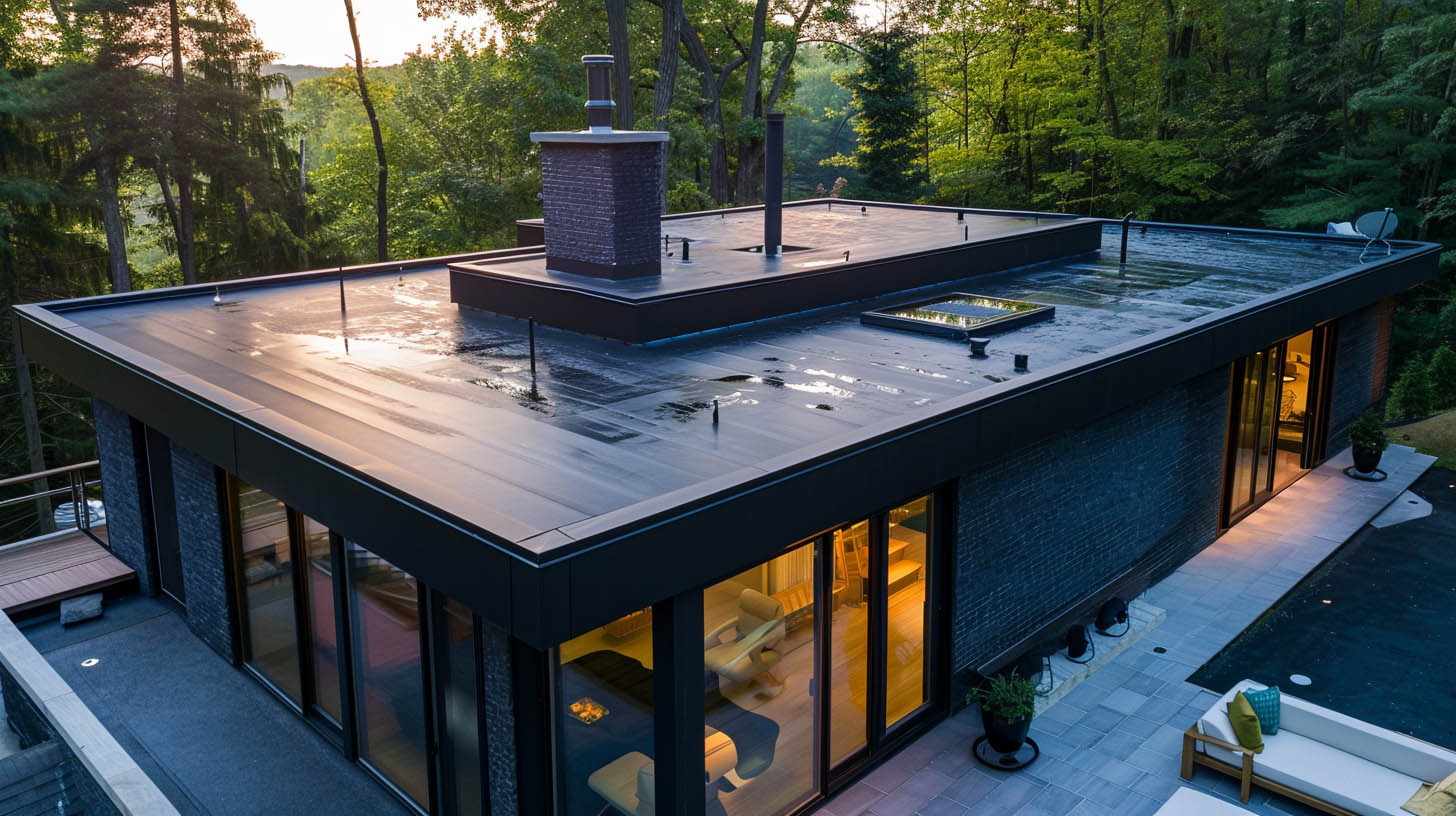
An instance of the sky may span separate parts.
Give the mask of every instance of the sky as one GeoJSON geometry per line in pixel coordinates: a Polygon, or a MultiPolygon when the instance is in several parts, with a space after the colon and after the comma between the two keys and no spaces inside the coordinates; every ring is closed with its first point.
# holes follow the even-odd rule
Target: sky
{"type": "MultiPolygon", "coordinates": [[[[265,47],[279,54],[277,62],[335,67],[352,64],[352,49],[342,0],[236,0],[238,8],[255,22],[257,33],[265,47]]],[[[353,0],[361,43],[367,65],[388,65],[400,62],[404,56],[446,30],[452,20],[420,20],[413,0],[353,0]]],[[[481,25],[481,19],[457,19],[453,22],[475,27],[481,25]]]]}

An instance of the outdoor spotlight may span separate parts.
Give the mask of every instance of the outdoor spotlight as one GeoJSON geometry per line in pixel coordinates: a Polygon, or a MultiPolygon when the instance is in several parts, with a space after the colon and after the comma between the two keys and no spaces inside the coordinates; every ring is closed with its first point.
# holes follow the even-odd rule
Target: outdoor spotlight
{"type": "Polygon", "coordinates": [[[1080,624],[1071,626],[1066,635],[1065,643],[1067,650],[1068,659],[1074,662],[1082,663],[1089,662],[1093,655],[1089,654],[1090,642],[1086,627],[1080,624]],[[1082,659],[1085,655],[1087,659],[1082,659]]]}
{"type": "Polygon", "coordinates": [[[1104,603],[1097,615],[1095,625],[1099,634],[1120,637],[1126,633],[1126,629],[1115,635],[1108,631],[1117,625],[1128,624],[1128,612],[1126,604],[1118,597],[1114,596],[1104,603]]]}

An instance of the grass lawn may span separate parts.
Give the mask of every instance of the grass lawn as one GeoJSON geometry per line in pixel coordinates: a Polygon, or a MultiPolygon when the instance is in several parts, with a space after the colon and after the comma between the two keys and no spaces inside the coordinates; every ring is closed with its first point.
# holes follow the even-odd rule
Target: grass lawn
{"type": "Polygon", "coordinates": [[[1421,452],[1439,457],[1436,467],[1456,469],[1456,409],[1440,414],[1419,422],[1390,429],[1391,442],[1411,445],[1421,452]]]}

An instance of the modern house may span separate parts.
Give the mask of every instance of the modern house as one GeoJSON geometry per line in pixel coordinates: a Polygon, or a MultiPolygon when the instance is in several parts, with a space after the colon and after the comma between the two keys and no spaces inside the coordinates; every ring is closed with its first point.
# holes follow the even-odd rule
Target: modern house
{"type": "Polygon", "coordinates": [[[592,76],[591,129],[534,135],[542,150],[544,222],[523,222],[521,249],[265,277],[18,308],[24,352],[93,394],[112,551],[136,570],[142,590],[175,600],[199,638],[271,691],[415,809],[440,814],[785,814],[809,809],[948,714],[970,680],[1056,642],[1070,622],[1169,573],[1263,501],[1345,446],[1344,431],[1386,388],[1393,295],[1436,274],[1436,245],[1398,241],[1362,256],[1364,239],[831,199],[779,203],[782,118],[770,118],[767,206],[660,217],[662,133],[611,131],[604,74],[592,76]]]}

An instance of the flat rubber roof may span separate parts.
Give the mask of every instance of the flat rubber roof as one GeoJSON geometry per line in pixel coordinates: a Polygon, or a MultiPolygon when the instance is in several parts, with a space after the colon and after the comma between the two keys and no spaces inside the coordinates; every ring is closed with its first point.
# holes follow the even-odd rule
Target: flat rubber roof
{"type": "MultiPolygon", "coordinates": [[[[634,505],[670,503],[675,492],[724,485],[772,472],[797,450],[853,443],[862,431],[922,420],[983,393],[993,395],[1038,379],[1046,371],[1140,344],[1142,339],[1246,307],[1266,296],[1360,268],[1358,244],[1305,237],[1157,227],[1132,228],[1127,265],[1118,264],[1119,228],[1106,225],[1102,251],[642,347],[537,326],[533,378],[525,321],[452,306],[444,264],[395,272],[344,275],[345,311],[336,278],[281,277],[263,286],[212,290],[145,292],[135,296],[45,305],[60,332],[303,448],[480,529],[499,544],[537,561],[630,515],[634,505]],[[965,292],[1055,305],[1055,319],[994,336],[986,359],[971,359],[958,341],[861,324],[861,311],[942,292],[965,292]],[[1013,354],[1029,354],[1030,372],[1015,372],[1013,354]]],[[[956,223],[942,211],[902,210],[902,218],[922,217],[936,229],[956,223]]],[[[1424,245],[1402,245],[1397,256],[1430,250],[1424,245]]],[[[677,222],[685,235],[705,225],[677,222]]]]}

